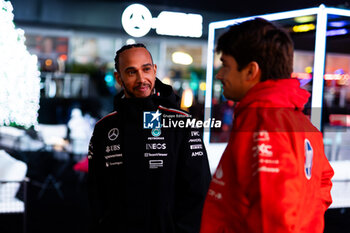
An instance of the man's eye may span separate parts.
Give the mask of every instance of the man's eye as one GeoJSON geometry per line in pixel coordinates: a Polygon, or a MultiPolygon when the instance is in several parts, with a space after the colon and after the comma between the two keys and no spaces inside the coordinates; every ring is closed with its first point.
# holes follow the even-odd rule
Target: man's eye
{"type": "Polygon", "coordinates": [[[133,75],[137,72],[135,71],[128,71],[127,74],[129,75],[133,75]]]}
{"type": "Polygon", "coordinates": [[[145,70],[143,71],[147,72],[151,70],[151,68],[149,67],[147,67],[143,69],[145,70]]]}

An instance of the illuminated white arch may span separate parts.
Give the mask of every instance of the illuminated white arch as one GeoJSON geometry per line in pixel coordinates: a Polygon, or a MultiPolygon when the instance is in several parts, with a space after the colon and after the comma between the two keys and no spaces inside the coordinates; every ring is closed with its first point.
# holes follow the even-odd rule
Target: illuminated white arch
{"type": "MultiPolygon", "coordinates": [[[[319,129],[321,129],[321,113],[323,97],[323,80],[325,64],[327,18],[329,14],[350,17],[350,10],[331,8],[327,8],[323,4],[318,7],[276,13],[246,17],[209,23],[208,42],[208,47],[206,77],[206,86],[205,109],[206,109],[204,117],[206,119],[211,118],[211,112],[207,109],[211,109],[212,103],[213,72],[215,40],[215,30],[225,28],[233,24],[241,22],[258,17],[266,19],[270,21],[280,20],[304,16],[315,15],[317,16],[316,21],[316,33],[314,57],[314,68],[312,98],[311,102],[312,106],[311,115],[311,122],[319,129]]],[[[210,131],[205,131],[203,137],[208,152],[212,172],[214,171],[225,148],[227,143],[210,143],[210,131]]]]}

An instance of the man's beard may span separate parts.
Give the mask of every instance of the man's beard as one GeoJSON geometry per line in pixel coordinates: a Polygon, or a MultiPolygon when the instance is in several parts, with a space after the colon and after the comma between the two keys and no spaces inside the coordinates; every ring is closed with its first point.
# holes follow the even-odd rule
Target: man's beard
{"type": "MultiPolygon", "coordinates": [[[[126,94],[132,98],[138,98],[133,94],[134,93],[130,91],[126,86],[123,80],[121,78],[122,85],[126,94]]],[[[151,86],[149,84],[145,84],[143,83],[139,85],[134,88],[137,88],[143,85],[147,86],[151,86]]],[[[151,90],[150,94],[151,96],[153,92],[154,94],[154,86],[151,90]]]]}

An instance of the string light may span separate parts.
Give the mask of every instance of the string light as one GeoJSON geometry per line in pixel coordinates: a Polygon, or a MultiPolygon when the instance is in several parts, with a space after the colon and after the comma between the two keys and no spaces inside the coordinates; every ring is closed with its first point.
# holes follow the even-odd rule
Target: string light
{"type": "Polygon", "coordinates": [[[25,41],[24,31],[21,29],[15,28],[13,21],[14,16],[12,12],[13,10],[12,4],[8,1],[0,0],[0,62],[1,66],[0,73],[0,125],[10,125],[14,124],[20,126],[29,127],[37,124],[38,111],[39,107],[40,87],[40,75],[37,64],[37,57],[29,53],[24,43],[25,41]]]}

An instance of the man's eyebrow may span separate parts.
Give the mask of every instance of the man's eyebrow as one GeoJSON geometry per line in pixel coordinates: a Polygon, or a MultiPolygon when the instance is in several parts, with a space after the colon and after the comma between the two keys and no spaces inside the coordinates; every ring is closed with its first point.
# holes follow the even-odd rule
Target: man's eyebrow
{"type": "Polygon", "coordinates": [[[125,67],[124,71],[133,70],[137,68],[131,66],[126,68],[125,67]]]}
{"type": "MultiPolygon", "coordinates": [[[[137,67],[129,66],[131,67],[126,67],[124,70],[124,71],[135,70],[136,68],[137,67]]],[[[152,63],[145,63],[147,64],[143,64],[142,67],[154,66],[153,65],[152,63]]]]}
{"type": "Polygon", "coordinates": [[[147,64],[143,64],[142,67],[149,66],[153,66],[153,64],[149,63],[145,63],[147,64]]]}

